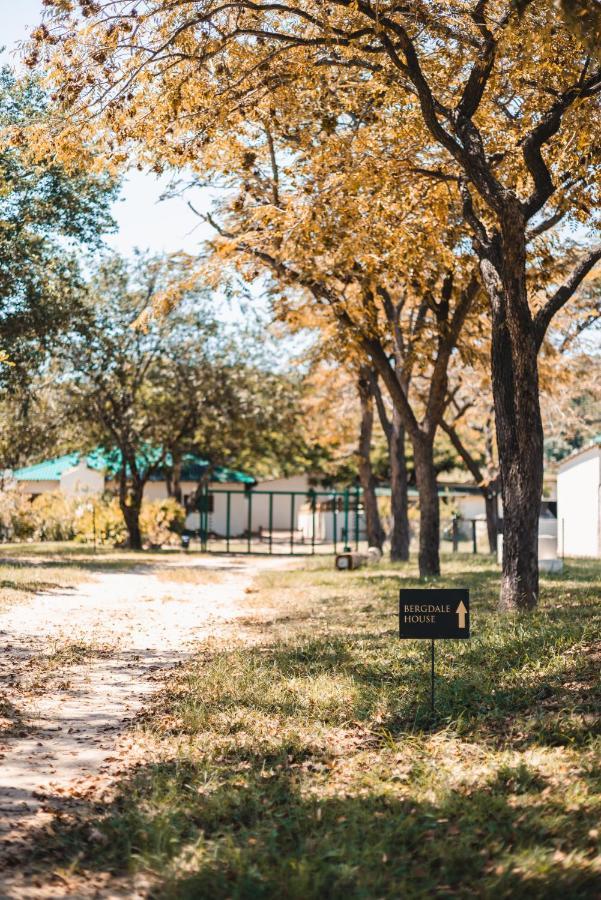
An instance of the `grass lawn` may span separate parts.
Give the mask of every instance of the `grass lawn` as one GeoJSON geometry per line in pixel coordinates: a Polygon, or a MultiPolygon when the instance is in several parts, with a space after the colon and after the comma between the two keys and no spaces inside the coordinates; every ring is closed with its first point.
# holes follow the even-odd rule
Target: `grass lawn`
{"type": "Polygon", "coordinates": [[[437,714],[429,712],[429,642],[401,642],[396,638],[398,587],[419,585],[414,567],[392,566],[336,573],[330,560],[307,560],[302,570],[263,574],[248,600],[258,608],[275,610],[267,626],[244,622],[252,644],[212,641],[192,662],[175,671],[138,728],[148,747],[147,761],[125,773],[112,799],[59,819],[38,846],[39,859],[67,869],[151,873],[159,898],[295,898],[491,897],[590,898],[601,896],[601,716],[601,604],[599,563],[568,561],[564,575],[543,578],[541,611],[524,619],[495,613],[499,571],[486,559],[447,557],[440,586],[470,587],[472,641],[438,643],[437,714]]]}

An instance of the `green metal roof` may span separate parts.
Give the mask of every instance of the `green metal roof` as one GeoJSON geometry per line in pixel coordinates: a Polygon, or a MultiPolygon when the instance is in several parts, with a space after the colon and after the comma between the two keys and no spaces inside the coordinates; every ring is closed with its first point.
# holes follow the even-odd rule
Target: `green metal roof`
{"type": "MultiPolygon", "coordinates": [[[[13,476],[16,480],[33,481],[52,481],[59,480],[63,474],[78,465],[81,457],[80,452],[76,452],[68,454],[33,465],[21,468],[13,471],[13,476]]],[[[86,459],[89,467],[98,471],[102,471],[105,467],[92,453],[86,459]]]]}
{"type": "MultiPolygon", "coordinates": [[[[83,456],[79,451],[15,470],[12,476],[18,481],[59,481],[62,475],[79,464],[83,456]]],[[[110,479],[118,472],[122,457],[118,450],[106,451],[102,448],[97,448],[85,456],[86,466],[97,471],[105,471],[110,479]]],[[[199,482],[211,464],[207,461],[194,454],[185,454],[182,462],[181,481],[199,482]]],[[[210,482],[253,484],[256,480],[246,473],[220,466],[212,468],[210,482]]],[[[159,450],[149,448],[149,452],[140,456],[140,464],[155,462],[159,450]]],[[[150,481],[161,481],[163,476],[160,470],[152,474],[150,481]]],[[[172,463],[168,454],[167,463],[172,463]]]]}
{"type": "MultiPolygon", "coordinates": [[[[245,473],[225,467],[218,466],[213,468],[211,475],[211,482],[226,483],[232,483],[255,484],[257,479],[245,473]]],[[[183,476],[185,469],[182,472],[182,480],[187,480],[183,476]]]]}

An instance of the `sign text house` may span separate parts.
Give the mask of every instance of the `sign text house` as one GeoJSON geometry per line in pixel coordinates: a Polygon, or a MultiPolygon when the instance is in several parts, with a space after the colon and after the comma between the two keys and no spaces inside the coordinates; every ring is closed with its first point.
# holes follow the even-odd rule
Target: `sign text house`
{"type": "Polygon", "coordinates": [[[467,639],[470,635],[469,604],[469,591],[462,589],[401,589],[399,611],[399,635],[401,639],[467,639]]]}

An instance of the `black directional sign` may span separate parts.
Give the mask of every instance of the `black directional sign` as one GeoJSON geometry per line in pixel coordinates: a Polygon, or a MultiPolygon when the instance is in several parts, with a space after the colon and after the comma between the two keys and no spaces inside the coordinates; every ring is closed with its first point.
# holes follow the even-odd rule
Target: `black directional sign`
{"type": "Polygon", "coordinates": [[[399,638],[404,639],[465,639],[470,638],[469,591],[464,589],[401,589],[399,609],[399,638]]]}

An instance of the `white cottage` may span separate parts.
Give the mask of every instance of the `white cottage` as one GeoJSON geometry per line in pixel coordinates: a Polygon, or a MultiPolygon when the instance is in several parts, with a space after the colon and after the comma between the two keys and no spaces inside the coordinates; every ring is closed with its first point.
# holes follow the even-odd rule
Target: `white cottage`
{"type": "MultiPolygon", "coordinates": [[[[104,452],[98,448],[87,454],[76,452],[15,470],[12,474],[12,484],[26,494],[33,498],[43,493],[58,492],[71,497],[100,496],[105,490],[116,491],[117,485],[115,479],[120,460],[118,452],[104,452]]],[[[210,468],[209,491],[235,491],[236,527],[240,533],[244,530],[247,504],[245,500],[248,491],[255,483],[254,478],[248,474],[224,467],[215,466],[210,468]]],[[[180,485],[184,504],[187,508],[192,504],[200,482],[206,475],[210,463],[194,454],[185,454],[182,463],[180,485]]],[[[144,490],[144,499],[148,501],[161,500],[169,497],[165,473],[160,467],[149,479],[144,490]]],[[[210,502],[217,507],[212,526],[215,530],[225,529],[225,494],[219,493],[214,497],[210,494],[210,502]]],[[[198,528],[198,513],[190,513],[188,527],[198,528]]]]}
{"type": "Polygon", "coordinates": [[[599,441],[577,451],[559,463],[557,482],[558,541],[560,550],[567,556],[576,556],[601,558],[601,445],[599,441]]]}

